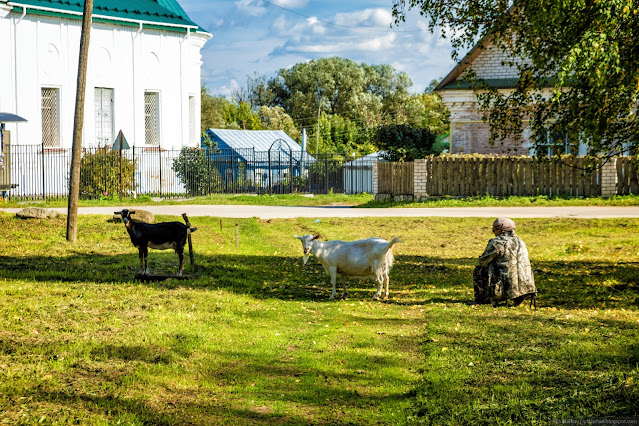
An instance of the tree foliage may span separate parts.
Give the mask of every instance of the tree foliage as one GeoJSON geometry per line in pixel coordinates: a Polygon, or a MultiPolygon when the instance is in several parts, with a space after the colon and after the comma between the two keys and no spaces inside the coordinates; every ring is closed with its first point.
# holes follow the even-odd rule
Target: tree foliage
{"type": "Polygon", "coordinates": [[[547,133],[571,135],[586,143],[590,154],[614,155],[629,148],[635,152],[639,146],[639,132],[636,111],[639,94],[639,55],[636,47],[639,43],[639,5],[632,0],[520,0],[513,2],[499,0],[394,0],[393,13],[397,23],[403,21],[407,9],[416,8],[426,18],[430,29],[441,28],[445,36],[451,40],[455,60],[478,41],[491,43],[507,52],[512,59],[505,62],[517,69],[519,76],[516,88],[508,94],[489,87],[472,72],[465,76],[478,90],[479,104],[491,126],[491,137],[493,141],[508,137],[520,138],[528,122],[535,142],[541,141],[547,133]]]}
{"type": "Polygon", "coordinates": [[[427,128],[436,133],[445,133],[448,128],[448,114],[438,95],[433,93],[409,94],[408,90],[413,84],[407,74],[396,71],[391,65],[376,65],[358,64],[348,59],[333,57],[297,64],[290,68],[279,70],[272,79],[257,74],[247,77],[246,85],[233,92],[234,98],[230,101],[221,96],[213,97],[203,88],[202,115],[204,129],[213,128],[282,130],[296,140],[300,140],[302,127],[307,129],[309,152],[358,154],[363,155],[376,151],[373,136],[378,126],[385,124],[404,124],[418,129],[427,128]]]}
{"type": "Polygon", "coordinates": [[[296,140],[301,140],[301,131],[296,126],[292,118],[285,112],[283,108],[278,106],[272,107],[264,106],[260,106],[258,114],[261,121],[262,128],[266,130],[282,130],[288,134],[292,138],[296,140]]]}
{"type": "Polygon", "coordinates": [[[374,140],[377,146],[385,152],[380,157],[390,161],[411,161],[425,157],[434,153],[433,148],[437,135],[427,128],[417,129],[407,125],[402,124],[398,125],[394,125],[380,126],[375,133],[374,140]]]}
{"type": "Polygon", "coordinates": [[[136,165],[135,161],[123,156],[122,161],[122,178],[120,175],[120,152],[111,150],[108,148],[101,148],[95,151],[87,151],[83,153],[80,165],[80,184],[79,193],[82,198],[96,198],[113,196],[120,193],[121,177],[122,179],[122,185],[123,195],[127,195],[135,190],[135,173],[136,165]]]}
{"type": "Polygon", "coordinates": [[[180,181],[184,184],[187,196],[199,196],[209,194],[221,184],[221,176],[210,160],[207,156],[209,150],[205,149],[189,147],[183,147],[178,157],[173,160],[172,169],[180,181]]]}
{"type": "Polygon", "coordinates": [[[280,69],[275,77],[268,81],[267,86],[270,96],[261,95],[261,99],[270,99],[273,105],[281,106],[298,122],[315,118],[320,111],[331,115],[335,114],[362,124],[377,125],[384,114],[394,114],[398,106],[408,99],[408,89],[413,83],[405,73],[398,73],[389,65],[370,66],[365,64],[358,64],[348,59],[333,57],[295,64],[291,69],[280,69]]]}

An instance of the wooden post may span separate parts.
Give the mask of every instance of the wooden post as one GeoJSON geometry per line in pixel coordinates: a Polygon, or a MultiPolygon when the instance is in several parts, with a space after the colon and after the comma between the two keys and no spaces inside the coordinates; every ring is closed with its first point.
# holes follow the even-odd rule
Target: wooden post
{"type": "Polygon", "coordinates": [[[239,247],[239,225],[237,222],[235,225],[235,246],[238,247],[239,247]]]}
{"type": "Polygon", "coordinates": [[[220,219],[220,231],[224,230],[223,229],[223,221],[224,220],[220,219]]]}
{"type": "Polygon", "coordinates": [[[70,175],[68,202],[67,229],[67,241],[72,242],[77,242],[77,216],[79,192],[83,121],[84,117],[84,106],[86,82],[86,77],[90,32],[93,4],[93,0],[85,0],[83,12],[82,29],[81,33],[76,97],[73,134],[72,157],[70,175]]]}
{"type": "Polygon", "coordinates": [[[119,153],[120,183],[120,199],[122,202],[123,194],[123,185],[122,166],[123,159],[122,156],[122,148],[123,150],[122,142],[123,136],[121,130],[118,136],[119,136],[119,153]]]}
{"type": "MultiPolygon", "coordinates": [[[[192,239],[190,231],[188,234],[188,240],[189,254],[191,266],[195,266],[194,261],[194,255],[192,245],[192,239]]],[[[191,225],[186,213],[183,213],[182,216],[185,221],[185,224],[191,229],[191,225]]]]}

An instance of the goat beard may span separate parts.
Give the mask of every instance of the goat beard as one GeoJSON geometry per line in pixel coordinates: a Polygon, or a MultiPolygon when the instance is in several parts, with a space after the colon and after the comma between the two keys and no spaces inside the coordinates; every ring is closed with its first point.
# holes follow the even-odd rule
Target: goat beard
{"type": "Polygon", "coordinates": [[[303,265],[307,265],[306,264],[310,256],[310,254],[304,254],[303,257],[303,265]]]}

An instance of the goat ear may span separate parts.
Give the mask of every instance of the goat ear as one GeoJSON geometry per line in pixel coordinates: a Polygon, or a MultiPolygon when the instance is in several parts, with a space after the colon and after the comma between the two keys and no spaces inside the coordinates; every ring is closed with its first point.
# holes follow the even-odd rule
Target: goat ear
{"type": "Polygon", "coordinates": [[[119,212],[114,212],[115,215],[121,215],[122,211],[117,211],[119,212]]]}
{"type": "Polygon", "coordinates": [[[301,240],[303,238],[297,235],[293,235],[294,237],[301,240]]]}
{"type": "Polygon", "coordinates": [[[136,211],[129,211],[129,215],[130,213],[131,215],[136,213],[136,211]]]}

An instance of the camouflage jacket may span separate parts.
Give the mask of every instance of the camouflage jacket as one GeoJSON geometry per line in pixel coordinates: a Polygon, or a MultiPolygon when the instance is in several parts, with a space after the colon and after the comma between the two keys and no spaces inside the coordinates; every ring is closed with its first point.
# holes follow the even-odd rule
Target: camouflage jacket
{"type": "Polygon", "coordinates": [[[498,236],[490,240],[484,252],[479,258],[479,266],[487,267],[489,278],[491,283],[501,283],[501,287],[505,290],[507,298],[511,299],[533,293],[537,292],[526,246],[524,242],[519,238],[514,231],[504,231],[498,236]]]}

